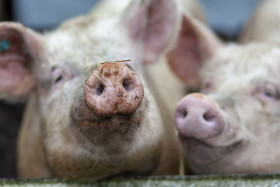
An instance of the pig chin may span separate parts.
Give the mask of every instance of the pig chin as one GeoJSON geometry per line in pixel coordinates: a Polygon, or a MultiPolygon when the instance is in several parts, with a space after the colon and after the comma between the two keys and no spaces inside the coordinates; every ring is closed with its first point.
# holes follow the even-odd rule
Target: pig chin
{"type": "Polygon", "coordinates": [[[71,109],[71,128],[75,133],[77,135],[77,139],[85,139],[92,144],[96,146],[106,146],[114,142],[114,147],[119,147],[118,150],[121,150],[122,145],[117,146],[116,144],[128,143],[133,140],[134,134],[141,125],[143,121],[145,115],[145,111],[147,111],[148,103],[147,99],[144,96],[142,104],[134,113],[130,114],[116,114],[109,116],[105,116],[99,115],[95,113],[86,106],[82,101],[75,105],[71,109]]]}
{"type": "Polygon", "coordinates": [[[241,126],[235,121],[232,123],[225,123],[225,126],[222,132],[214,136],[207,138],[187,137],[179,133],[179,137],[182,145],[187,156],[187,161],[191,167],[191,165],[198,167],[198,168],[206,166],[206,165],[215,163],[222,160],[236,150],[242,145],[244,138],[242,133],[240,129],[235,127],[241,126]]]}
{"type": "Polygon", "coordinates": [[[203,140],[192,138],[184,137],[181,135],[179,135],[181,142],[185,152],[185,155],[187,155],[187,162],[189,162],[189,165],[194,164],[209,164],[214,162],[222,157],[224,150],[223,152],[223,148],[213,146],[206,141],[208,140],[203,140]]]}
{"type": "Polygon", "coordinates": [[[200,140],[191,138],[183,138],[185,139],[181,139],[181,143],[184,148],[185,154],[187,155],[187,159],[188,165],[190,165],[192,169],[195,168],[199,168],[194,172],[199,173],[201,173],[198,171],[206,171],[205,169],[201,169],[210,164],[214,164],[219,161],[222,160],[230,154],[239,147],[242,141],[243,140],[235,140],[229,144],[223,146],[215,145],[212,144],[204,140],[200,140]]]}

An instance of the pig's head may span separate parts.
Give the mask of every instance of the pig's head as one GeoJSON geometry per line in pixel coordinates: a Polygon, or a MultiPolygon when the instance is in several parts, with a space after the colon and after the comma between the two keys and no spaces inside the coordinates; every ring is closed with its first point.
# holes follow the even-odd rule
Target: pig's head
{"type": "Polygon", "coordinates": [[[153,172],[159,164],[162,147],[162,143],[164,128],[155,102],[143,78],[142,65],[155,62],[167,49],[169,44],[173,39],[178,22],[178,14],[176,2],[168,0],[143,0],[133,2],[121,16],[107,20],[94,20],[90,17],[83,17],[75,19],[64,24],[56,31],[42,35],[28,29],[16,23],[0,23],[0,89],[3,97],[20,98],[33,91],[37,101],[37,106],[33,111],[35,115],[39,115],[39,123],[43,128],[43,146],[47,168],[52,176],[74,178],[97,178],[126,172],[142,174],[148,174],[153,172]],[[117,60],[122,62],[101,63],[117,60]],[[122,61],[130,58],[131,61],[122,61]]]}
{"type": "Polygon", "coordinates": [[[169,61],[171,69],[187,84],[201,89],[201,93],[195,93],[185,96],[178,104],[175,113],[175,123],[188,165],[194,173],[200,174],[213,173],[274,173],[280,171],[279,152],[280,140],[279,136],[280,130],[280,118],[279,114],[280,108],[280,47],[276,45],[255,43],[245,45],[229,44],[223,44],[210,30],[187,14],[182,21],[182,31],[178,41],[178,46],[169,55],[169,61]]]}

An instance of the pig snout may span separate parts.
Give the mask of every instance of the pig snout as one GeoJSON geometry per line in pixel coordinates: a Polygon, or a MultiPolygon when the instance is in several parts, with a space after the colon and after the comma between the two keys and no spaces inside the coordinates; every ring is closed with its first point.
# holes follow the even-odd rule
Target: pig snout
{"type": "Polygon", "coordinates": [[[86,105],[98,115],[109,116],[117,114],[132,114],[138,109],[142,102],[144,95],[144,89],[141,81],[138,75],[125,65],[121,63],[115,62],[109,62],[101,65],[95,70],[87,81],[84,87],[84,100],[86,105]]]}
{"type": "Polygon", "coordinates": [[[196,93],[194,94],[190,94],[184,97],[178,104],[175,113],[175,119],[176,127],[179,133],[182,137],[192,138],[201,140],[211,138],[218,135],[223,131],[224,127],[224,122],[217,105],[207,97],[201,94],[196,93]]]}

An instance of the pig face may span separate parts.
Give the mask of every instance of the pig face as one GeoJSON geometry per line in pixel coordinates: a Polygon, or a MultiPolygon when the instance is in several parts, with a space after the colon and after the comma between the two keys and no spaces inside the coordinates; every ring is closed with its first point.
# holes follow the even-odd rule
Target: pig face
{"type": "Polygon", "coordinates": [[[278,45],[255,43],[244,45],[230,44],[224,45],[205,27],[187,15],[183,23],[183,28],[188,29],[179,36],[184,38],[185,51],[173,51],[169,57],[170,66],[179,77],[190,85],[195,86],[201,89],[201,93],[190,94],[183,98],[178,104],[175,113],[175,122],[188,165],[193,172],[198,174],[221,173],[278,173],[280,164],[278,160],[280,153],[275,147],[279,146],[278,134],[280,130],[279,125],[280,120],[279,115],[279,65],[280,49],[278,45]],[[192,77],[183,74],[182,66],[188,67],[185,72],[193,71],[192,77]],[[174,61],[173,54],[182,55],[182,61],[174,61]]]}
{"type": "MultiPolygon", "coordinates": [[[[68,167],[70,162],[77,164],[74,168],[78,168],[84,177],[90,170],[95,171],[89,175],[93,176],[102,169],[97,169],[96,162],[110,162],[110,166],[120,162],[126,157],[130,158],[135,156],[135,152],[139,151],[138,146],[139,139],[143,134],[152,124],[159,123],[152,130],[154,134],[159,133],[159,137],[143,138],[153,142],[159,142],[152,148],[159,151],[161,144],[161,138],[163,132],[160,127],[161,123],[157,109],[150,106],[156,105],[151,95],[144,82],[139,79],[142,89],[145,87],[145,95],[132,111],[128,111],[128,107],[124,108],[124,112],[116,111],[111,113],[99,112],[112,102],[107,102],[99,108],[93,110],[88,101],[96,94],[90,92],[90,90],[94,90],[92,81],[96,81],[97,77],[90,77],[96,74],[102,74],[100,68],[104,70],[103,75],[106,73],[106,67],[108,72],[119,72],[121,79],[124,75],[135,72],[124,65],[120,67],[117,62],[115,70],[105,66],[113,65],[109,63],[100,66],[100,59],[108,53],[114,56],[124,56],[133,53],[129,50],[120,51],[106,50],[106,44],[101,44],[102,40],[93,37],[98,44],[98,48],[92,56],[91,46],[86,46],[79,56],[88,56],[88,59],[79,59],[79,57],[73,54],[76,49],[71,47],[71,51],[64,51],[62,58],[60,51],[57,57],[55,53],[59,49],[51,48],[54,50],[47,53],[53,60],[49,59],[47,65],[42,64],[38,71],[40,72],[39,77],[38,93],[40,110],[40,114],[45,131],[45,150],[47,155],[47,162],[53,175],[58,176],[68,175],[72,177],[73,170],[68,167]],[[56,62],[56,59],[71,59],[66,63],[56,62]],[[64,160],[68,155],[72,155],[70,160],[64,160]],[[92,167],[88,170],[83,169],[85,166],[92,167]],[[77,161],[84,157],[84,161],[77,161]],[[152,120],[158,119],[157,123],[152,120]],[[146,112],[152,110],[150,113],[146,112]]],[[[153,158],[160,153],[157,151],[152,154],[148,150],[148,154],[144,153],[147,166],[142,167],[139,172],[149,172],[155,167],[153,158]]],[[[113,90],[108,90],[110,87],[104,84],[104,93],[100,93],[99,99],[103,99],[105,92],[112,95],[113,90]]],[[[71,46],[82,46],[81,39],[78,42],[74,41],[74,44],[65,44],[71,46]]],[[[143,90],[134,90],[131,91],[138,92],[139,99],[143,94],[143,90]]],[[[113,104],[118,106],[128,102],[123,102],[113,104]]],[[[120,166],[111,166],[115,171],[120,166]]],[[[119,48],[125,49],[120,45],[114,44],[118,46],[115,50],[119,48]]],[[[130,67],[135,68],[132,61],[130,67]]],[[[116,83],[116,75],[112,83],[116,83]]],[[[93,105],[97,105],[97,101],[93,101],[93,105]]],[[[75,36],[67,36],[67,34],[62,34],[70,38],[75,36]]],[[[108,61],[110,59],[105,59],[101,61],[108,61]]],[[[123,97],[117,97],[118,100],[123,97]]]]}
{"type": "Polygon", "coordinates": [[[94,179],[122,173],[139,174],[150,174],[155,172],[160,165],[164,148],[163,134],[164,130],[157,106],[145,82],[142,71],[142,65],[154,62],[168,47],[174,36],[174,30],[177,26],[178,13],[176,3],[172,1],[158,0],[160,1],[138,1],[131,4],[125,13],[109,20],[95,20],[91,17],[83,17],[77,18],[64,24],[57,30],[43,36],[16,23],[1,23],[1,41],[9,41],[10,47],[0,52],[1,72],[1,86],[2,97],[17,98],[27,95],[33,89],[33,99],[35,103],[30,110],[33,115],[28,114],[23,125],[19,143],[19,171],[21,176],[28,177],[47,177],[51,176],[81,179],[94,179]],[[47,169],[46,174],[39,174],[26,167],[37,165],[37,151],[41,152],[40,164],[47,169]],[[34,135],[38,139],[30,138],[30,129],[35,129],[41,126],[34,135]],[[165,10],[172,10],[172,14],[165,17],[165,10]],[[25,148],[36,144],[27,154],[25,148]],[[102,63],[118,59],[119,62],[102,63]],[[10,78],[8,84],[3,80],[10,78]],[[39,119],[34,123],[33,118],[39,119]],[[43,142],[37,146],[36,142],[43,142]],[[156,32],[161,30],[165,32],[156,32]]]}

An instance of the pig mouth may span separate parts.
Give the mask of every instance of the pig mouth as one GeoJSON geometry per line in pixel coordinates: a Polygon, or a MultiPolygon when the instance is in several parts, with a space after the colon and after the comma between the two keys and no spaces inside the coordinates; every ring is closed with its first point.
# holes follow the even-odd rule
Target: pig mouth
{"type": "Polygon", "coordinates": [[[126,134],[128,130],[129,131],[135,128],[140,127],[142,120],[141,116],[143,116],[142,112],[140,112],[134,115],[117,114],[109,117],[100,116],[97,116],[93,115],[78,119],[76,118],[72,118],[72,126],[74,126],[79,129],[83,129],[87,131],[90,131],[95,132],[99,134],[103,134],[107,132],[110,132],[115,134],[119,133],[120,134],[126,134]]]}
{"type": "Polygon", "coordinates": [[[90,126],[93,128],[98,128],[102,127],[114,130],[115,129],[119,127],[119,125],[126,124],[129,126],[129,124],[135,124],[135,123],[139,126],[145,114],[145,112],[144,112],[148,106],[148,103],[146,98],[144,97],[143,101],[139,108],[133,113],[131,114],[115,114],[110,116],[100,115],[97,114],[86,106],[84,102],[79,102],[79,104],[77,105],[73,105],[70,112],[70,115],[74,124],[79,124],[79,127],[84,126],[90,126]]]}
{"type": "Polygon", "coordinates": [[[214,149],[214,146],[210,144],[207,140],[208,139],[203,140],[205,139],[199,139],[192,137],[186,137],[186,136],[179,133],[179,138],[184,146],[188,148],[189,149],[194,149],[198,147],[204,147],[208,149],[214,149]]]}
{"type": "Polygon", "coordinates": [[[143,121],[145,115],[146,107],[148,107],[146,99],[144,98],[142,103],[135,113],[131,114],[117,114],[110,116],[106,116],[98,115],[91,110],[82,102],[77,105],[73,105],[70,112],[71,120],[70,128],[76,132],[82,135],[94,145],[110,145],[110,142],[124,142],[129,143],[133,141],[134,135],[136,131],[140,128],[143,121]]]}
{"type": "Polygon", "coordinates": [[[134,141],[135,135],[140,126],[142,122],[139,118],[133,116],[123,115],[115,115],[115,116],[103,118],[93,119],[87,119],[76,121],[72,120],[72,123],[70,127],[71,131],[74,132],[76,139],[79,143],[79,145],[83,145],[86,149],[90,150],[94,147],[102,147],[107,154],[112,155],[120,154],[125,151],[125,147],[129,146],[134,141]]]}
{"type": "Polygon", "coordinates": [[[179,138],[182,143],[183,144],[189,149],[194,149],[198,147],[203,147],[207,149],[225,148],[231,149],[229,148],[235,147],[242,143],[243,141],[243,139],[242,138],[238,138],[235,140],[226,144],[221,145],[215,142],[213,137],[211,138],[204,139],[200,139],[192,137],[186,137],[186,136],[179,133],[179,138]]]}
{"type": "Polygon", "coordinates": [[[218,145],[211,142],[211,138],[209,139],[199,139],[191,137],[187,137],[179,134],[179,138],[181,141],[181,143],[185,150],[187,156],[187,160],[192,163],[201,164],[205,165],[206,164],[212,164],[234,151],[239,146],[243,143],[243,139],[237,139],[234,141],[228,144],[222,145],[218,145]]]}

